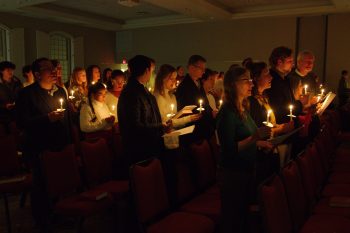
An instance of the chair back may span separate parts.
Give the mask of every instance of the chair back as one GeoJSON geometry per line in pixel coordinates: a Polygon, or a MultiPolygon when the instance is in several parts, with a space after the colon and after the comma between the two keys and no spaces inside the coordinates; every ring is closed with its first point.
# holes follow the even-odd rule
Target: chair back
{"type": "Polygon", "coordinates": [[[308,208],[304,190],[299,172],[297,165],[295,161],[292,161],[286,165],[282,170],[282,176],[284,183],[288,202],[292,221],[295,228],[294,231],[297,232],[303,225],[307,218],[308,212],[308,208]]]}
{"type": "Polygon", "coordinates": [[[57,152],[45,151],[42,156],[42,162],[43,172],[46,179],[47,187],[48,192],[49,196],[54,198],[64,196],[73,193],[77,191],[81,184],[80,176],[75,155],[74,145],[67,145],[62,151],[57,152]]]}
{"type": "Polygon", "coordinates": [[[17,156],[17,149],[14,136],[12,135],[6,135],[8,136],[4,136],[0,137],[0,146],[1,150],[0,157],[0,176],[9,176],[17,174],[20,170],[20,165],[17,156]]]}
{"type": "Polygon", "coordinates": [[[89,186],[94,186],[101,183],[112,179],[112,163],[111,154],[109,148],[106,143],[105,139],[101,138],[96,141],[91,142],[83,141],[81,143],[82,160],[84,168],[85,175],[89,186]]]}
{"type": "Polygon", "coordinates": [[[264,222],[265,227],[267,232],[272,233],[292,233],[292,225],[289,212],[287,201],[284,188],[281,179],[277,176],[273,176],[262,184],[260,191],[261,204],[264,222]]]}
{"type": "Polygon", "coordinates": [[[134,199],[139,220],[142,223],[146,223],[151,221],[160,215],[168,210],[169,205],[163,173],[161,164],[158,159],[150,159],[133,165],[130,169],[130,177],[131,189],[133,193],[134,199]]]}
{"type": "Polygon", "coordinates": [[[191,149],[192,155],[194,158],[197,183],[200,189],[204,189],[211,185],[215,182],[216,176],[216,164],[209,145],[207,141],[203,140],[200,144],[196,144],[196,143],[191,144],[191,149]]]}

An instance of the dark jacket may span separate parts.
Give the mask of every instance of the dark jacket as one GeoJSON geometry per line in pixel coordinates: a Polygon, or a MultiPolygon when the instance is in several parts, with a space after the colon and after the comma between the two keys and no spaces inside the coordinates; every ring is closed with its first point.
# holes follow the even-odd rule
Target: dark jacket
{"type": "Polygon", "coordinates": [[[24,133],[24,149],[25,151],[35,155],[45,150],[53,150],[51,151],[61,150],[66,145],[71,142],[69,127],[68,113],[66,104],[67,100],[65,91],[60,87],[56,86],[56,91],[50,93],[46,90],[40,87],[40,86],[37,82],[28,86],[20,91],[16,104],[16,112],[17,124],[24,133]],[[64,119],[56,122],[51,122],[48,117],[48,113],[57,110],[60,106],[59,98],[64,98],[63,106],[66,110],[64,119]]]}
{"type": "Polygon", "coordinates": [[[123,90],[119,98],[118,107],[118,116],[120,131],[125,152],[129,163],[134,163],[149,158],[149,157],[159,155],[164,148],[163,139],[162,141],[163,130],[161,118],[157,103],[155,97],[140,83],[135,79],[130,78],[129,81],[123,90]]]}
{"type": "Polygon", "coordinates": [[[270,68],[270,73],[273,78],[271,84],[271,88],[267,90],[266,89],[267,96],[268,94],[269,102],[271,107],[274,112],[276,118],[276,122],[279,124],[285,123],[289,121],[291,119],[287,116],[289,113],[289,105],[294,104],[295,100],[291,90],[289,82],[286,78],[282,78],[275,70],[271,69],[270,68]]]}
{"type": "MultiPolygon", "coordinates": [[[[189,139],[189,142],[199,140],[197,139],[210,138],[213,133],[215,128],[215,124],[214,120],[212,116],[212,110],[209,104],[208,100],[204,91],[201,87],[197,87],[197,86],[189,75],[187,74],[184,79],[180,84],[177,89],[175,94],[177,102],[178,110],[180,110],[184,107],[190,105],[195,105],[199,107],[199,99],[203,99],[203,108],[206,109],[202,113],[202,118],[195,123],[195,129],[192,135],[191,134],[192,139],[189,139]]],[[[196,112],[196,110],[193,111],[196,112]]]]}
{"type": "Polygon", "coordinates": [[[267,111],[264,106],[260,104],[258,100],[253,96],[249,96],[248,98],[249,102],[249,113],[251,117],[254,121],[258,128],[264,126],[263,122],[266,121],[267,111]]]}
{"type": "Polygon", "coordinates": [[[15,103],[16,99],[17,99],[18,93],[23,87],[23,86],[21,82],[18,78],[14,77],[13,76],[11,82],[6,82],[0,78],[0,121],[4,121],[7,122],[8,120],[12,120],[13,116],[13,112],[10,110],[6,109],[6,104],[13,103],[15,103]]]}

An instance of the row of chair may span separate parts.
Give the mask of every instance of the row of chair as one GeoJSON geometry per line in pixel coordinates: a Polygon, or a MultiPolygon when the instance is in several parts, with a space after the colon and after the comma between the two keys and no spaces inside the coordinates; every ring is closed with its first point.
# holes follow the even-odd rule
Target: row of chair
{"type": "Polygon", "coordinates": [[[321,131],[314,140],[297,158],[296,160],[289,163],[282,169],[279,175],[276,175],[267,180],[261,187],[260,192],[261,206],[265,224],[266,232],[275,233],[283,232],[287,233],[298,232],[349,232],[350,226],[350,207],[334,207],[333,201],[339,199],[345,200],[350,197],[350,133],[341,133],[341,124],[339,112],[335,111],[329,111],[322,119],[323,126],[321,131]]]}

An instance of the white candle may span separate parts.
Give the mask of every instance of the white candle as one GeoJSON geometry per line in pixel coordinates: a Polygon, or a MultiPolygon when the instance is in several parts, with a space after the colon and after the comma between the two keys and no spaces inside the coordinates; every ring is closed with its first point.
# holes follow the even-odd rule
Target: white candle
{"type": "Polygon", "coordinates": [[[202,104],[203,100],[201,99],[199,99],[199,105],[200,103],[199,110],[201,114],[202,111],[202,104]]]}
{"type": "Polygon", "coordinates": [[[308,86],[306,83],[304,86],[305,96],[307,94],[307,90],[308,86]]]}
{"type": "Polygon", "coordinates": [[[152,88],[150,87],[148,89],[150,93],[152,90],[152,88]]]}
{"type": "Polygon", "coordinates": [[[176,86],[179,86],[179,82],[180,83],[178,79],[176,82],[176,86]]]}
{"type": "Polygon", "coordinates": [[[292,121],[293,115],[292,111],[293,109],[293,105],[289,105],[290,115],[290,121],[292,121]]]}
{"type": "Polygon", "coordinates": [[[59,99],[60,103],[60,109],[63,110],[63,98],[61,98],[59,99]]]}
{"type": "Polygon", "coordinates": [[[219,101],[219,108],[221,108],[223,101],[221,98],[219,101]]]}
{"type": "Polygon", "coordinates": [[[321,98],[321,96],[317,96],[317,102],[319,102],[321,98]]]}
{"type": "Polygon", "coordinates": [[[269,122],[270,115],[272,112],[271,108],[270,110],[267,111],[267,120],[266,121],[268,126],[269,122]]]}
{"type": "Polygon", "coordinates": [[[71,90],[71,96],[74,96],[74,90],[71,90]]]}
{"type": "Polygon", "coordinates": [[[115,109],[115,106],[113,104],[112,106],[112,111],[116,110],[115,109]]]}
{"type": "Polygon", "coordinates": [[[325,89],[321,89],[321,96],[323,96],[325,91],[325,89]]]}
{"type": "Polygon", "coordinates": [[[93,86],[95,83],[95,81],[90,82],[92,83],[93,86]]]}
{"type": "Polygon", "coordinates": [[[171,109],[171,114],[174,114],[174,104],[172,104],[170,105],[171,109]]]}

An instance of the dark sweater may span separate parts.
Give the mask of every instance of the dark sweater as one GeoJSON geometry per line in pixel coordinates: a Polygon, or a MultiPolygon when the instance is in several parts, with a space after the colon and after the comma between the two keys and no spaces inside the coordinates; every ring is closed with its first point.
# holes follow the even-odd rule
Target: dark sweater
{"type": "Polygon", "coordinates": [[[57,90],[52,95],[46,90],[40,87],[39,83],[35,83],[28,86],[20,91],[18,99],[16,102],[16,116],[18,125],[24,132],[24,148],[26,152],[37,154],[45,150],[54,150],[52,151],[61,150],[66,145],[71,142],[69,127],[68,113],[66,105],[67,102],[65,90],[57,86],[57,90]],[[59,98],[64,99],[63,106],[66,110],[63,120],[51,122],[48,117],[48,113],[57,110],[60,106],[59,98]]]}
{"type": "Polygon", "coordinates": [[[252,118],[247,113],[247,118],[243,120],[239,117],[237,113],[230,108],[224,104],[221,108],[217,116],[217,132],[221,148],[221,154],[219,163],[221,167],[231,169],[237,170],[241,170],[252,169],[254,163],[256,158],[257,148],[255,143],[250,145],[243,150],[238,151],[238,142],[252,135],[256,132],[257,128],[252,118]]]}

